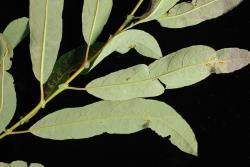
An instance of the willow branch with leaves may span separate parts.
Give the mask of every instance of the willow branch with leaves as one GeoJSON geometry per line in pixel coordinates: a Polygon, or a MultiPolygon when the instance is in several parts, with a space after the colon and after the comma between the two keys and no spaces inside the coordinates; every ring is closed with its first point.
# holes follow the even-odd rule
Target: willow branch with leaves
{"type": "Polygon", "coordinates": [[[176,89],[194,84],[206,78],[211,74],[230,73],[242,68],[250,63],[250,52],[244,49],[234,48],[225,48],[218,50],[202,45],[196,45],[181,49],[164,57],[156,39],[151,35],[143,30],[135,29],[136,25],[142,24],[156,19],[162,27],[171,28],[179,28],[196,25],[206,20],[218,17],[229,11],[240,4],[243,0],[194,0],[190,2],[179,2],[179,0],[151,0],[149,9],[141,16],[136,16],[136,12],[145,1],[139,0],[118,30],[104,43],[96,41],[108,21],[113,5],[113,0],[84,0],[82,16],[82,31],[86,45],[81,46],[66,53],[57,60],[58,52],[62,36],[62,22],[63,0],[30,0],[30,18],[22,18],[12,21],[0,35],[0,77],[1,81],[0,108],[0,139],[9,135],[31,133],[39,137],[57,140],[88,138],[106,132],[127,134],[139,131],[149,127],[162,137],[172,136],[168,139],[180,149],[185,152],[194,155],[198,154],[197,149],[198,145],[193,131],[186,121],[171,107],[167,103],[145,98],[159,96],[167,89],[176,89]],[[16,97],[12,76],[7,71],[11,66],[11,59],[13,55],[13,49],[30,33],[30,49],[33,71],[36,78],[40,83],[40,101],[37,106],[19,121],[10,127],[8,125],[15,113],[16,97]],[[114,72],[89,82],[85,87],[71,87],[71,82],[78,76],[82,74],[86,75],[104,59],[115,51],[121,54],[127,53],[130,49],[134,49],[143,56],[152,58],[152,64],[140,64],[114,72]],[[16,129],[36,115],[48,103],[65,90],[85,91],[92,95],[102,99],[102,100],[83,107],[62,109],[44,117],[27,130],[17,131],[16,129]]]}

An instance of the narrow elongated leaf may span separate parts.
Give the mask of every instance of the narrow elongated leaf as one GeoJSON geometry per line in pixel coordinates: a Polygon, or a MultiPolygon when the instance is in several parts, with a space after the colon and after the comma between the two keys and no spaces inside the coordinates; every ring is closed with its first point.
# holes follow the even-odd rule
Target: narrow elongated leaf
{"type": "Polygon", "coordinates": [[[83,7],[82,20],[83,25],[82,29],[84,38],[88,45],[92,45],[100,34],[108,19],[113,5],[113,0],[84,0],[84,5],[83,7]]]}
{"type": "Polygon", "coordinates": [[[106,57],[112,53],[112,52],[116,51],[122,54],[126,53],[127,52],[131,49],[133,48],[138,52],[144,56],[153,58],[157,59],[161,57],[162,57],[161,49],[160,48],[157,42],[154,38],[154,37],[149,34],[148,33],[141,30],[132,29],[121,33],[116,36],[111,40],[106,45],[100,53],[91,68],[92,69],[98,64],[106,57]]]}
{"type": "Polygon", "coordinates": [[[30,128],[30,132],[40,137],[59,140],[72,139],[87,138],[104,133],[105,132],[112,134],[127,134],[136,132],[146,128],[150,128],[156,132],[159,136],[166,137],[171,135],[170,141],[183,151],[197,156],[197,143],[193,132],[189,125],[186,122],[175,110],[165,103],[153,100],[137,99],[133,99],[125,101],[102,101],[79,108],[70,108],[61,110],[48,115],[30,128]]]}
{"type": "Polygon", "coordinates": [[[164,14],[178,2],[180,0],[151,0],[151,4],[150,7],[146,13],[142,16],[140,22],[139,20],[140,24],[142,22],[147,22],[153,20],[154,20],[160,17],[164,14]]]}
{"type": "MultiPolygon", "coordinates": [[[[15,161],[14,161],[9,164],[7,163],[0,162],[0,167],[28,167],[27,163],[23,161],[19,160],[15,161]]],[[[30,167],[43,167],[43,165],[36,163],[32,163],[31,162],[30,167]]]]}
{"type": "Polygon", "coordinates": [[[24,17],[17,19],[11,22],[5,29],[3,33],[6,37],[10,43],[12,47],[13,48],[14,48],[28,35],[29,31],[28,22],[28,18],[24,17]]]}
{"type": "MultiPolygon", "coordinates": [[[[52,72],[49,78],[45,84],[44,88],[45,92],[45,97],[47,97],[53,93],[58,87],[58,86],[66,81],[81,65],[83,61],[85,52],[86,51],[86,47],[79,47],[75,49],[74,49],[64,54],[57,60],[55,64],[52,72]]],[[[97,54],[104,44],[102,43],[96,43],[91,46],[89,56],[90,60],[97,54]]],[[[88,71],[89,70],[85,70],[81,73],[85,75],[88,71]]],[[[90,62],[91,64],[94,62],[90,62]]]]}
{"type": "Polygon", "coordinates": [[[216,62],[214,66],[214,72],[218,74],[223,73],[230,73],[240,69],[244,67],[250,63],[250,52],[247,50],[236,48],[226,48],[218,51],[217,52],[217,57],[216,62]]]}
{"type": "Polygon", "coordinates": [[[134,98],[139,97],[150,97],[157,96],[163,93],[164,93],[164,88],[160,82],[156,79],[151,79],[150,77],[149,70],[148,66],[142,64],[140,65],[139,65],[115,72],[103,77],[96,79],[89,83],[86,87],[88,93],[106,100],[125,100],[134,98]]]}
{"type": "Polygon", "coordinates": [[[175,6],[167,13],[161,17],[157,19],[163,27],[176,28],[180,28],[195,25],[200,23],[206,20],[212,19],[220,16],[232,9],[242,2],[244,0],[193,0],[191,3],[185,2],[180,3],[175,6]]]}
{"type": "Polygon", "coordinates": [[[161,79],[159,80],[166,85],[166,89],[178,88],[190,85],[200,81],[204,79],[210,75],[212,66],[208,65],[210,60],[216,56],[216,51],[210,47],[199,45],[193,46],[186,48],[180,50],[164,57],[154,62],[149,66],[150,72],[151,77],[155,77],[161,79]]]}
{"type": "Polygon", "coordinates": [[[16,97],[14,85],[12,76],[5,70],[11,69],[10,68],[12,63],[10,59],[12,58],[13,54],[12,48],[10,43],[8,41],[4,36],[5,35],[0,34],[0,133],[3,132],[11,120],[15,112],[16,106],[16,97]]]}
{"type": "Polygon", "coordinates": [[[29,21],[30,28],[30,47],[31,57],[33,68],[34,73],[37,79],[43,83],[47,81],[48,78],[52,71],[54,64],[56,60],[61,40],[62,34],[62,20],[63,0],[30,0],[30,23],[29,21]]]}

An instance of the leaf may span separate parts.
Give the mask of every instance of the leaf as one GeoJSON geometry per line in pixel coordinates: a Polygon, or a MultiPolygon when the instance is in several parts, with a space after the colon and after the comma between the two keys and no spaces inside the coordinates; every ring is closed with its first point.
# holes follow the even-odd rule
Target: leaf
{"type": "Polygon", "coordinates": [[[244,0],[193,0],[191,3],[183,2],[175,6],[167,13],[161,17],[157,19],[163,27],[176,28],[180,28],[195,25],[200,23],[206,20],[212,19],[220,16],[229,11],[241,3],[244,0]]]}
{"type": "Polygon", "coordinates": [[[27,163],[23,161],[17,160],[19,161],[13,161],[10,165],[10,167],[28,167],[27,163]]]}
{"type": "Polygon", "coordinates": [[[5,29],[3,33],[6,36],[12,47],[13,48],[15,48],[28,34],[29,33],[28,22],[29,19],[25,17],[24,17],[17,19],[11,22],[5,29]]]}
{"type": "MultiPolygon", "coordinates": [[[[49,78],[45,84],[44,89],[45,97],[47,97],[53,93],[58,87],[58,86],[66,81],[81,65],[84,59],[84,55],[86,51],[86,47],[85,46],[83,47],[79,47],[68,52],[64,54],[57,60],[55,64],[52,72],[49,78]]],[[[99,42],[93,44],[90,49],[90,54],[89,52],[90,61],[96,55],[103,46],[104,44],[99,42]]],[[[85,70],[80,74],[86,74],[89,70],[85,70]]],[[[89,63],[93,63],[93,60],[92,62],[89,63]]]]}
{"type": "Polygon", "coordinates": [[[11,59],[13,55],[13,51],[11,45],[5,37],[5,36],[0,33],[0,133],[4,131],[6,127],[9,123],[14,115],[16,107],[16,96],[15,89],[12,76],[6,71],[10,69],[12,63],[10,59],[11,59]]]}
{"type": "Polygon", "coordinates": [[[83,10],[82,17],[82,22],[83,22],[82,26],[83,35],[85,40],[88,45],[92,45],[100,34],[103,28],[107,22],[113,5],[113,0],[84,0],[83,10]]]}
{"type": "MultiPolygon", "coordinates": [[[[13,161],[13,162],[9,164],[7,163],[0,162],[0,167],[28,167],[27,163],[23,161],[17,160],[18,161],[13,161]]],[[[45,167],[43,165],[36,163],[32,163],[31,162],[30,167],[45,167]]]]}
{"type": "Polygon", "coordinates": [[[160,49],[159,45],[153,36],[152,36],[146,32],[141,30],[132,29],[123,32],[119,34],[110,40],[103,49],[93,64],[91,68],[92,69],[98,64],[105,58],[113,52],[116,51],[122,54],[126,54],[129,50],[133,48],[142,55],[148,57],[154,58],[157,59],[161,57],[162,57],[161,49],[160,49]]]}
{"type": "Polygon", "coordinates": [[[140,65],[139,65],[115,72],[100,78],[94,80],[87,85],[86,88],[88,92],[89,93],[100,98],[107,100],[125,100],[134,98],[139,97],[150,97],[157,96],[163,93],[164,93],[164,88],[160,82],[156,79],[151,79],[150,77],[149,70],[148,66],[142,64],[140,65]]]}
{"type": "Polygon", "coordinates": [[[32,163],[31,162],[30,167],[45,167],[41,164],[37,163],[32,163]]]}
{"type": "Polygon", "coordinates": [[[210,47],[199,45],[193,46],[186,48],[180,50],[164,57],[156,61],[149,65],[150,73],[151,77],[159,78],[161,82],[162,82],[166,85],[166,89],[178,88],[194,84],[204,79],[209,76],[211,72],[212,66],[208,65],[210,60],[212,60],[216,55],[216,51],[210,47]]]}
{"type": "Polygon", "coordinates": [[[164,14],[178,2],[180,0],[149,0],[152,2],[150,2],[151,4],[149,9],[142,17],[141,15],[141,20],[139,21],[140,23],[145,22],[151,21],[156,19],[160,17],[164,14]]]}
{"type": "Polygon", "coordinates": [[[117,134],[128,134],[136,132],[146,128],[150,128],[156,132],[159,136],[166,137],[171,135],[170,141],[180,149],[185,152],[195,155],[197,155],[197,143],[193,132],[189,125],[186,122],[175,110],[165,103],[154,100],[135,99],[124,101],[101,101],[79,108],[70,108],[61,110],[48,115],[39,121],[30,128],[30,132],[40,137],[59,140],[87,138],[104,133],[117,134]]]}
{"type": "Polygon", "coordinates": [[[31,57],[33,68],[34,73],[37,79],[42,83],[46,82],[48,78],[52,71],[54,64],[56,60],[62,36],[62,20],[63,0],[30,0],[30,46],[31,57]]]}
{"type": "Polygon", "coordinates": [[[247,50],[236,48],[226,48],[218,51],[217,52],[217,56],[216,62],[214,65],[214,72],[218,74],[223,73],[230,73],[240,69],[246,66],[250,63],[250,52],[247,50]]]}

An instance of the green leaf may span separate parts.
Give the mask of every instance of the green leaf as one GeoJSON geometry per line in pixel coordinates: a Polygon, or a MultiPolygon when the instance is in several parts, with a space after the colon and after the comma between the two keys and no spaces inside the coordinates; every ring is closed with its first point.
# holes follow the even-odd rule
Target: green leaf
{"type": "Polygon", "coordinates": [[[162,82],[166,85],[166,89],[178,88],[194,84],[204,79],[209,76],[213,67],[209,65],[209,61],[211,61],[216,55],[216,51],[210,47],[199,45],[193,46],[186,48],[180,50],[164,57],[156,61],[149,65],[150,73],[151,77],[159,78],[161,82],[162,82]]]}
{"type": "Polygon", "coordinates": [[[195,25],[200,23],[206,20],[212,19],[220,16],[229,11],[235,7],[243,1],[244,0],[193,0],[191,3],[185,2],[178,4],[172,8],[169,12],[157,19],[163,27],[176,28],[180,28],[195,25]]]}
{"type": "Polygon", "coordinates": [[[12,63],[10,59],[12,58],[13,54],[13,50],[11,45],[5,37],[4,35],[0,34],[0,133],[4,131],[6,127],[9,123],[14,115],[16,107],[16,96],[15,89],[12,76],[6,71],[10,69],[12,63]]]}
{"type": "Polygon", "coordinates": [[[84,50],[86,50],[86,49],[82,47],[78,47],[78,48],[70,50],[70,51],[62,55],[56,62],[53,68],[53,70],[49,78],[45,84],[44,86],[44,90],[45,96],[46,98],[52,94],[58,87],[58,86],[66,81],[71,75],[74,72],[81,66],[83,60],[84,50]]]}
{"type": "Polygon", "coordinates": [[[102,31],[103,28],[107,22],[112,9],[113,4],[113,0],[84,0],[84,3],[82,17],[82,27],[83,35],[85,40],[88,45],[92,45],[95,41],[102,31]]]}
{"type": "MultiPolygon", "coordinates": [[[[55,64],[52,72],[49,78],[45,84],[44,89],[45,97],[47,97],[50,95],[57,89],[59,85],[65,82],[71,75],[73,73],[80,67],[84,59],[84,55],[86,51],[86,47],[79,47],[75,49],[73,49],[59,57],[55,64]]],[[[90,49],[89,57],[91,61],[90,60],[90,64],[92,64],[94,59],[94,57],[100,50],[103,46],[104,44],[99,42],[93,44],[90,49]]],[[[85,74],[89,71],[85,70],[80,74],[85,74]]]]}
{"type": "Polygon", "coordinates": [[[250,52],[247,50],[236,48],[226,48],[218,51],[217,52],[217,57],[216,61],[214,65],[214,72],[218,74],[223,73],[230,73],[240,69],[246,66],[250,63],[250,52]]]}
{"type": "Polygon", "coordinates": [[[31,162],[30,167],[45,167],[41,164],[37,163],[32,163],[31,162]]]}
{"type": "Polygon", "coordinates": [[[6,36],[12,47],[13,48],[14,48],[28,35],[29,31],[28,22],[28,18],[24,17],[17,19],[8,24],[8,25],[5,29],[3,33],[6,36]]]}
{"type": "Polygon", "coordinates": [[[142,55],[148,57],[154,58],[157,59],[161,57],[162,57],[161,49],[160,49],[159,45],[153,36],[146,32],[141,30],[132,29],[123,32],[119,34],[113,38],[106,44],[93,64],[91,68],[92,69],[98,64],[106,57],[112,53],[112,52],[116,51],[122,54],[126,54],[129,50],[133,48],[142,55]]]}
{"type": "MultiPolygon", "coordinates": [[[[28,167],[27,163],[23,161],[19,160],[15,161],[13,161],[13,162],[9,164],[7,163],[0,162],[0,167],[28,167]]],[[[30,167],[45,167],[43,165],[36,163],[32,163],[31,162],[30,167]]]]}
{"type": "Polygon", "coordinates": [[[149,70],[148,66],[142,64],[140,65],[139,65],[115,72],[100,78],[96,79],[89,83],[86,87],[88,93],[106,100],[125,100],[134,98],[139,97],[150,97],[157,96],[163,93],[164,93],[164,88],[160,82],[156,79],[151,79],[150,77],[149,70]]]}
{"type": "Polygon", "coordinates": [[[33,70],[36,77],[42,83],[46,82],[48,78],[52,71],[54,64],[56,60],[62,36],[62,20],[63,0],[30,0],[30,23],[29,21],[30,29],[30,46],[31,58],[33,66],[33,70]]]}
{"type": "Polygon", "coordinates": [[[17,160],[19,161],[13,161],[10,165],[10,167],[28,167],[27,163],[23,161],[17,160]]]}
{"type": "Polygon", "coordinates": [[[124,101],[102,101],[79,108],[70,108],[61,110],[48,115],[39,121],[30,128],[30,132],[40,137],[59,140],[87,138],[104,133],[117,134],[128,134],[136,132],[146,128],[150,128],[156,132],[159,136],[166,137],[171,135],[170,141],[180,149],[185,152],[195,155],[197,155],[197,144],[194,133],[190,127],[186,122],[175,110],[165,103],[154,100],[135,99],[124,101]]]}
{"type": "Polygon", "coordinates": [[[30,167],[45,167],[41,164],[37,163],[32,163],[31,162],[30,167]]]}
{"type": "Polygon", "coordinates": [[[145,14],[141,16],[141,21],[140,19],[139,23],[151,21],[156,19],[160,17],[164,14],[178,2],[180,0],[150,0],[151,2],[150,6],[148,10],[145,14]]]}

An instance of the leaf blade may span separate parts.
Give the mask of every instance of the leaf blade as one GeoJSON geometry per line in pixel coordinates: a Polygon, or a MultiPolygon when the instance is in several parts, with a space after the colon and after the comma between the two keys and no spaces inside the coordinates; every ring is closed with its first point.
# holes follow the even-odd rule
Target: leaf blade
{"type": "Polygon", "coordinates": [[[82,28],[83,34],[85,40],[88,45],[92,45],[96,40],[102,31],[103,28],[107,22],[113,5],[113,0],[85,0],[84,3],[83,7],[82,20],[83,24],[82,28]]]}
{"type": "Polygon", "coordinates": [[[137,52],[144,56],[153,58],[157,59],[161,57],[162,57],[162,53],[158,43],[157,42],[151,34],[141,30],[131,29],[117,35],[109,42],[104,47],[97,58],[94,62],[91,68],[92,69],[98,64],[105,58],[113,52],[116,51],[122,54],[123,54],[127,53],[130,49],[134,48],[137,52]]]}
{"type": "Polygon", "coordinates": [[[161,26],[171,28],[181,28],[198,24],[206,20],[208,20],[219,17],[220,16],[229,11],[238,5],[243,1],[241,0],[193,0],[191,3],[185,2],[180,3],[175,6],[167,13],[157,20],[160,22],[161,26]]]}
{"type": "MultiPolygon", "coordinates": [[[[3,167],[28,167],[27,162],[19,160],[17,160],[10,163],[11,164],[0,162],[0,166],[3,167]]],[[[32,163],[31,162],[30,167],[44,167],[44,166],[38,163],[32,163]]]]}
{"type": "Polygon", "coordinates": [[[0,133],[4,131],[6,127],[9,123],[14,115],[16,108],[16,96],[13,78],[12,77],[12,76],[6,71],[10,69],[12,63],[10,59],[12,58],[13,54],[12,46],[11,45],[5,37],[4,35],[0,34],[0,133]]]}
{"type": "Polygon", "coordinates": [[[18,161],[14,161],[10,163],[10,167],[28,167],[27,162],[22,161],[20,160],[16,160],[18,161]]]}
{"type": "Polygon", "coordinates": [[[164,103],[155,100],[135,99],[131,100],[123,101],[103,101],[91,104],[87,106],[79,108],[64,109],[51,114],[47,116],[31,127],[30,131],[35,135],[45,138],[60,140],[71,139],[86,138],[101,134],[105,132],[113,134],[127,134],[136,132],[145,128],[150,128],[163,137],[171,136],[170,141],[183,151],[197,156],[197,143],[193,131],[180,115],[175,112],[173,108],[164,103]],[[129,107],[129,111],[125,110],[129,107]]]}
{"type": "Polygon", "coordinates": [[[43,83],[45,83],[51,73],[58,54],[60,44],[62,36],[62,20],[63,0],[30,0],[30,49],[31,57],[33,68],[34,73],[37,79],[43,83]]]}
{"type": "Polygon", "coordinates": [[[176,4],[179,0],[151,0],[151,5],[149,9],[145,14],[141,16],[141,19],[137,24],[146,22],[154,20],[160,17],[176,4]]]}
{"type": "Polygon", "coordinates": [[[231,73],[242,68],[246,66],[250,63],[250,53],[248,50],[236,48],[226,48],[217,51],[217,56],[216,62],[214,66],[214,71],[216,74],[225,73],[231,73]]]}
{"type": "Polygon", "coordinates": [[[163,93],[164,93],[164,88],[160,82],[156,79],[152,79],[150,78],[149,69],[147,65],[141,64],[142,65],[137,65],[126,69],[115,72],[112,73],[100,78],[94,80],[87,84],[86,88],[87,92],[102,99],[107,100],[126,100],[139,97],[152,97],[157,96],[163,93]]]}
{"type": "Polygon", "coordinates": [[[149,66],[151,77],[155,77],[159,78],[161,82],[162,82],[166,85],[166,89],[171,89],[178,88],[191,85],[204,79],[211,74],[211,67],[206,64],[216,56],[216,51],[209,47],[201,45],[197,45],[195,46],[187,47],[164,57],[150,64],[149,66]]]}
{"type": "MultiPolygon", "coordinates": [[[[49,96],[57,89],[59,85],[65,82],[71,75],[73,73],[80,67],[84,59],[84,55],[86,50],[86,46],[82,46],[71,50],[67,52],[61,56],[59,58],[56,62],[53,68],[53,70],[49,78],[45,84],[44,87],[45,99],[49,96]]],[[[104,44],[99,42],[98,43],[94,43],[90,48],[89,57],[90,57],[90,64],[93,64],[93,59],[91,62],[91,60],[99,51],[103,46],[104,44]]],[[[86,69],[80,74],[85,74],[89,71],[86,69]]]]}
{"type": "Polygon", "coordinates": [[[3,33],[6,36],[10,43],[13,48],[14,48],[27,36],[29,32],[28,23],[29,19],[25,17],[23,17],[18,19],[17,19],[8,24],[8,25],[5,29],[3,33]]]}

